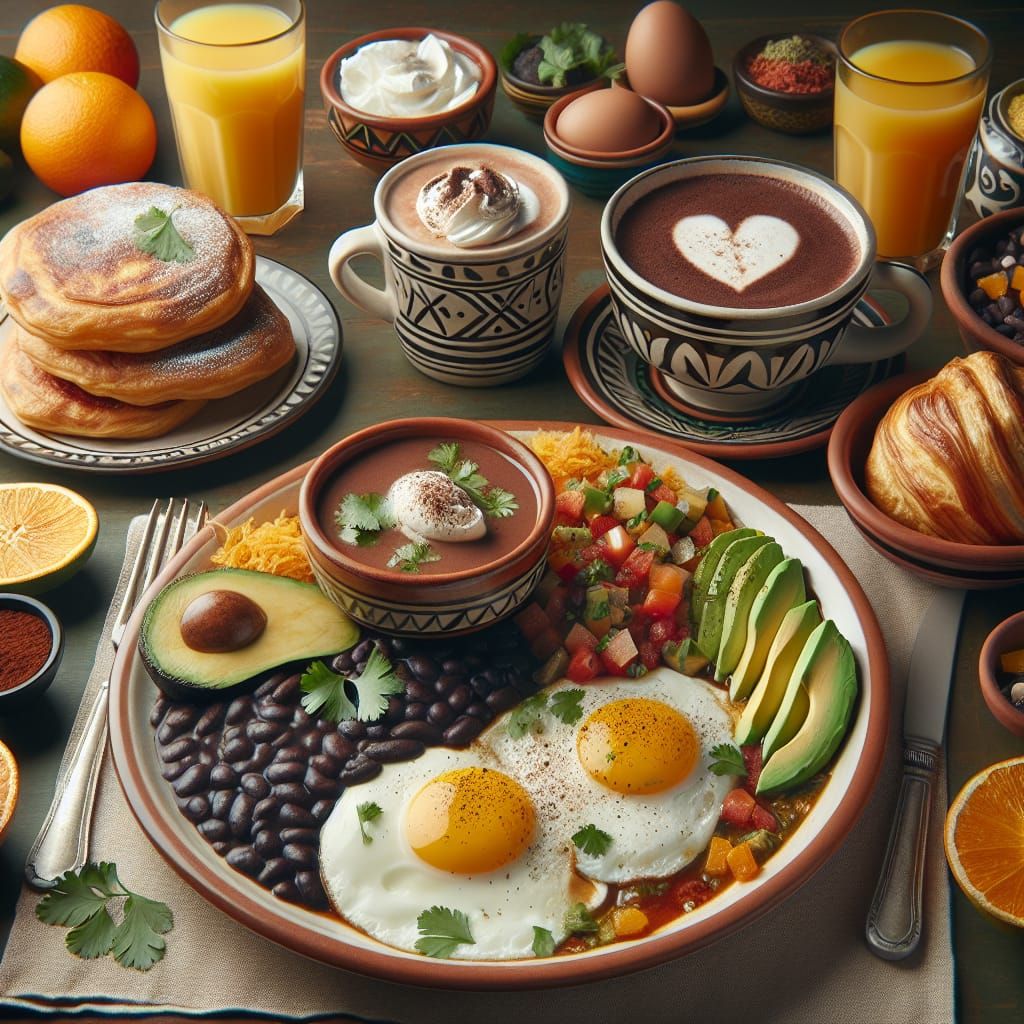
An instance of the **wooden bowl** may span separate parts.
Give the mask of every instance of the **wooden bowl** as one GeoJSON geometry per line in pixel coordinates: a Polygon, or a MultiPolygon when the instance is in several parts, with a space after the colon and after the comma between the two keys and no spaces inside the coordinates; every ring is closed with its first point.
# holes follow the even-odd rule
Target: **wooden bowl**
{"type": "Polygon", "coordinates": [[[974,224],[961,233],[952,244],[944,257],[940,274],[941,292],[954,318],[967,351],[988,350],[1000,353],[1018,365],[1024,366],[1024,347],[1003,336],[980,317],[969,303],[967,297],[974,285],[967,279],[969,265],[968,256],[979,246],[995,242],[1006,235],[1011,228],[1024,224],[1024,206],[1018,206],[992,215],[974,224]]]}
{"type": "MultiPolygon", "coordinates": [[[[513,614],[525,603],[546,569],[546,556],[554,519],[555,497],[553,483],[543,464],[524,444],[500,430],[473,421],[435,417],[390,420],[361,430],[332,446],[314,462],[302,484],[299,507],[301,528],[314,573],[323,592],[356,621],[396,636],[452,636],[478,631],[513,614]],[[533,486],[537,515],[525,539],[493,560],[466,569],[418,574],[374,567],[348,554],[346,545],[328,536],[319,523],[318,506],[333,477],[344,465],[369,456],[386,444],[406,438],[424,439],[424,461],[432,438],[457,442],[472,441],[495,450],[519,468],[525,486],[533,486]]],[[[391,481],[381,480],[381,490],[386,490],[391,481]]]]}
{"type": "Polygon", "coordinates": [[[993,715],[1002,725],[1015,735],[1024,737],[1024,712],[1014,707],[1003,693],[999,685],[1000,657],[1003,653],[1024,647],[1024,612],[1018,612],[1000,623],[986,638],[979,657],[979,681],[982,694],[986,704],[993,715]]]}
{"type": "Polygon", "coordinates": [[[894,377],[859,396],[839,417],[828,444],[828,468],[835,490],[854,523],[883,555],[909,571],[942,585],[972,589],[987,587],[1006,587],[1024,582],[1024,545],[977,545],[948,541],[918,532],[889,517],[870,500],[864,484],[864,467],[879,423],[889,408],[904,391],[930,378],[931,373],[919,372],[894,377]]]}
{"type": "MultiPolygon", "coordinates": [[[[769,129],[789,134],[806,134],[822,130],[833,122],[834,85],[816,93],[800,94],[787,93],[766,88],[752,80],[747,70],[749,61],[760,52],[768,42],[784,37],[786,33],[780,33],[761,36],[748,43],[736,53],[733,64],[733,75],[742,106],[750,118],[769,129]]],[[[836,46],[831,41],[812,33],[800,32],[801,38],[807,39],[836,57],[836,46]]]]}
{"type": "Polygon", "coordinates": [[[473,141],[486,134],[492,116],[497,80],[497,65],[490,53],[480,45],[463,36],[430,28],[401,27],[381,30],[358,37],[335,50],[323,65],[320,76],[320,85],[329,127],[347,153],[366,168],[380,172],[412,154],[441,145],[473,141]],[[464,103],[450,110],[428,116],[411,118],[382,117],[355,109],[344,101],[338,87],[338,71],[341,61],[368,43],[384,40],[420,40],[431,33],[472,60],[481,69],[481,79],[474,95],[464,103]]]}

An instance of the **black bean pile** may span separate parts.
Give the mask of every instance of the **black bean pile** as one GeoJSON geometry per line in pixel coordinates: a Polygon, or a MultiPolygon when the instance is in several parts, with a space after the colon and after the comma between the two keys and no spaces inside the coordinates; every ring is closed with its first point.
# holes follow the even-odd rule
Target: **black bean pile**
{"type": "Polygon", "coordinates": [[[977,247],[968,256],[969,301],[972,307],[986,323],[1008,339],[1024,345],[1024,300],[1020,289],[1012,286],[1016,268],[1024,266],[1024,224],[1011,230],[1006,237],[997,241],[993,247],[977,247]],[[995,284],[1005,293],[993,299],[979,283],[983,279],[996,274],[995,284]],[[1001,275],[1005,280],[1005,290],[999,279],[1001,275]]]}
{"type": "Polygon", "coordinates": [[[332,668],[343,674],[359,675],[375,645],[392,662],[405,692],[390,697],[386,714],[377,722],[344,721],[339,724],[309,716],[301,706],[300,673],[281,670],[264,679],[252,692],[207,705],[158,698],[151,715],[163,777],[171,784],[179,808],[218,855],[282,899],[320,910],[328,905],[319,877],[318,834],[344,788],[368,781],[380,773],[384,764],[415,759],[429,746],[465,747],[497,716],[537,691],[532,675],[537,666],[516,626],[505,622],[482,633],[450,641],[428,641],[370,636],[333,659],[332,668]]]}

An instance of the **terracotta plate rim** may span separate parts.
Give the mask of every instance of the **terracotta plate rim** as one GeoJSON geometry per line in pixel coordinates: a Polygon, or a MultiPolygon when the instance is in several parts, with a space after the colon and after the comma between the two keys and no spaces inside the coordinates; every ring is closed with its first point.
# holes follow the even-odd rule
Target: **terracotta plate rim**
{"type": "MultiPolygon", "coordinates": [[[[599,434],[627,443],[643,443],[713,474],[778,514],[818,552],[847,594],[865,638],[866,677],[871,679],[870,699],[861,754],[831,816],[805,849],[746,897],[680,932],[657,935],[604,953],[507,964],[437,960],[374,948],[362,948],[298,925],[271,911],[248,892],[252,882],[242,876],[228,888],[218,876],[212,851],[200,857],[179,838],[149,789],[132,742],[132,716],[128,698],[140,623],[148,602],[144,598],[129,623],[111,675],[110,704],[110,743],[115,769],[130,808],[151,843],[177,873],[212,904],[254,932],[293,951],[324,963],[390,981],[435,988],[465,990],[538,989],[597,981],[656,966],[701,948],[748,924],[799,888],[836,852],[864,810],[879,775],[887,734],[890,702],[888,656],[877,618],[860,584],[833,547],[787,505],[731,469],[657,437],[599,427],[599,434]]],[[[251,507],[286,485],[298,485],[311,462],[290,470],[259,487],[223,511],[214,522],[230,522],[246,514],[251,507]]],[[[209,524],[166,566],[149,591],[155,595],[215,534],[209,524]]],[[[497,421],[492,424],[507,430],[570,429],[576,424],[532,421],[497,421]]]]}

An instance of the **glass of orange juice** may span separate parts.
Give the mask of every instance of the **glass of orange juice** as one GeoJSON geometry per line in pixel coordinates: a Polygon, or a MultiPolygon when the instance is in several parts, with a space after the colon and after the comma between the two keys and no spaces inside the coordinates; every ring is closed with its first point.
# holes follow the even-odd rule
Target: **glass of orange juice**
{"type": "Polygon", "coordinates": [[[939,12],[896,10],[868,14],[848,24],[841,34],[835,91],[835,179],[862,203],[876,228],[879,258],[905,259],[923,270],[937,264],[953,236],[965,178],[966,164],[979,121],[991,66],[991,48],[987,37],[971,23],[939,12]]]}
{"type": "Polygon", "coordinates": [[[258,3],[205,0],[158,0],[155,12],[163,72],[185,186],[205,193],[235,217],[250,234],[273,234],[303,209],[302,153],[305,76],[305,13],[302,0],[262,0],[258,3]]]}

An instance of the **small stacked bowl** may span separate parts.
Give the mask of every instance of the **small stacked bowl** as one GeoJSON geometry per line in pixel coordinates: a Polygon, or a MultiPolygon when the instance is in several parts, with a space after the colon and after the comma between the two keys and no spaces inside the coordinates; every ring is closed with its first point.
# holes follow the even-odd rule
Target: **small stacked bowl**
{"type": "Polygon", "coordinates": [[[1002,622],[989,634],[984,643],[979,658],[979,681],[983,699],[994,717],[1013,734],[1024,737],[1024,712],[1013,706],[1002,691],[999,681],[1001,654],[1024,647],[1024,612],[1018,612],[1002,622]]]}
{"type": "Polygon", "coordinates": [[[498,74],[496,62],[487,50],[466,37],[434,29],[414,27],[401,27],[381,30],[358,37],[335,50],[321,68],[320,85],[329,126],[344,150],[360,164],[376,172],[381,172],[412,154],[441,145],[473,141],[482,137],[488,129],[493,111],[498,74]],[[438,114],[412,118],[382,117],[355,109],[345,102],[337,85],[340,62],[368,43],[387,40],[421,40],[431,33],[471,60],[481,69],[481,79],[475,94],[463,104],[438,114]]]}
{"type": "Polygon", "coordinates": [[[918,532],[892,519],[870,500],[864,482],[864,469],[879,422],[897,398],[907,390],[932,376],[929,371],[894,377],[860,395],[839,417],[828,444],[828,468],[835,489],[855,526],[870,545],[895,564],[918,576],[941,586],[976,590],[1003,588],[1024,583],[1024,545],[977,545],[953,542],[918,532]]]}
{"type": "Polygon", "coordinates": [[[660,127],[659,134],[650,142],[634,149],[610,153],[581,149],[568,145],[557,135],[557,123],[560,115],[567,106],[584,93],[603,86],[598,84],[564,95],[549,108],[544,118],[543,131],[549,162],[565,177],[567,181],[585,195],[597,198],[607,198],[633,176],[663,159],[673,145],[675,122],[667,107],[645,97],[644,101],[657,111],[660,127]]]}

